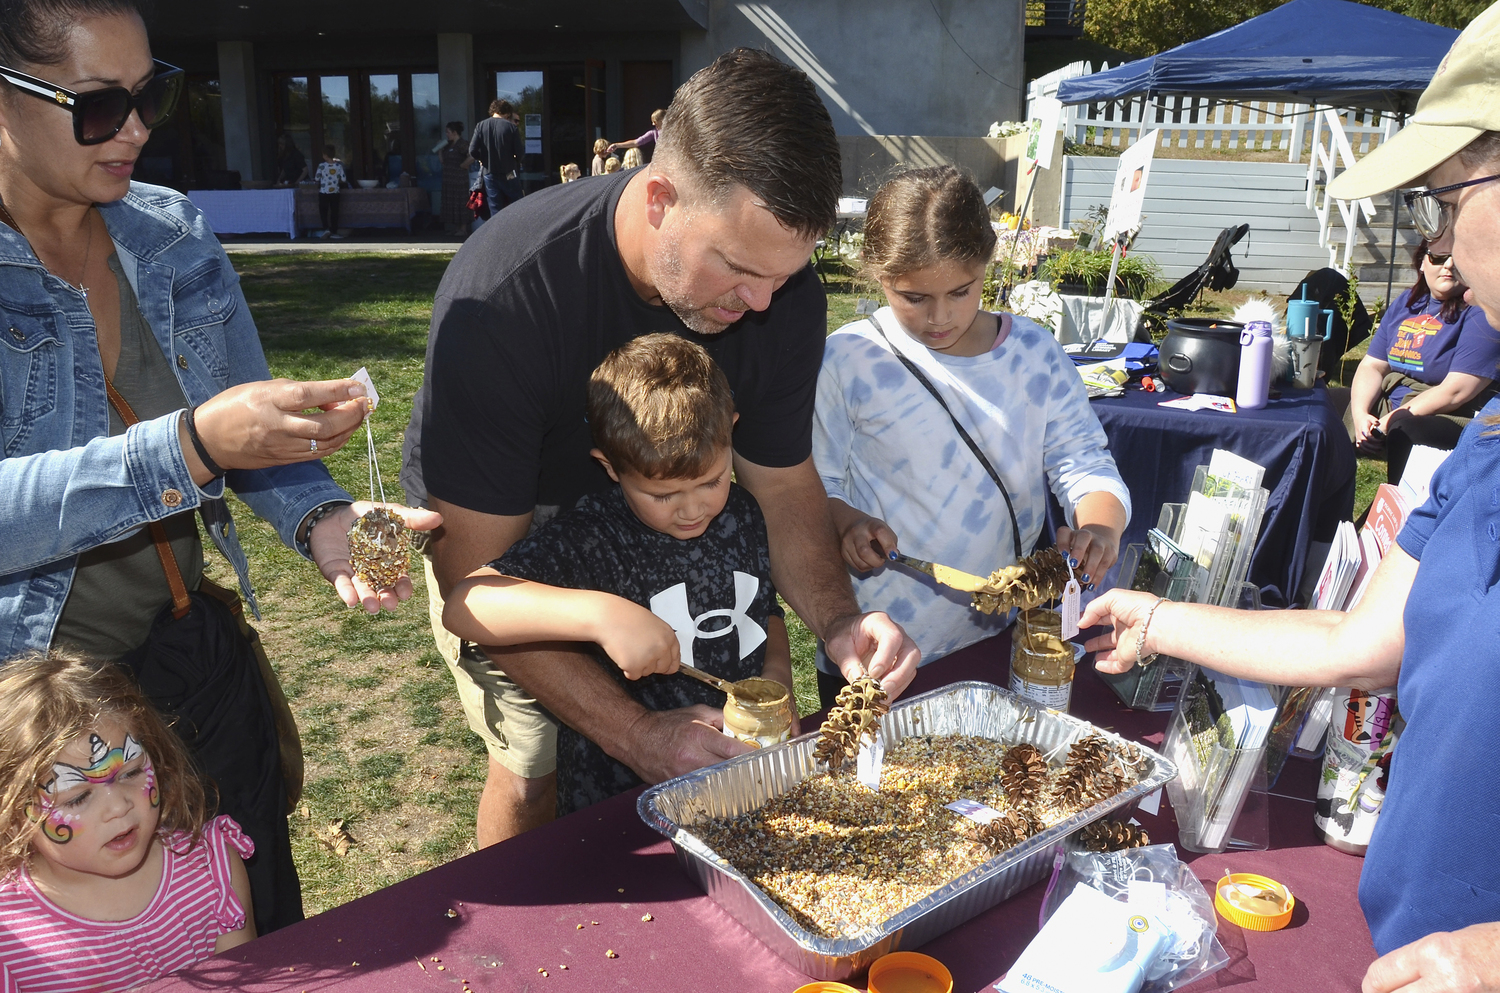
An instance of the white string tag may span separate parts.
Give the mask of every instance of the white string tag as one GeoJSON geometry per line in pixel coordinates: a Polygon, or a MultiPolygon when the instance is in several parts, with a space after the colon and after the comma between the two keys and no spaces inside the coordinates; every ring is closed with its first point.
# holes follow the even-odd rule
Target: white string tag
{"type": "Polygon", "coordinates": [[[386,499],[379,467],[377,451],[370,425],[371,414],[378,407],[379,397],[366,368],[361,366],[350,378],[364,385],[366,392],[366,410],[363,421],[367,443],[367,455],[369,470],[369,500],[373,502],[386,503],[386,499]]]}
{"type": "Polygon", "coordinates": [[[874,741],[863,743],[857,757],[857,778],[864,785],[873,791],[878,792],[885,753],[885,745],[883,736],[877,733],[874,741]]]}
{"type": "Polygon", "coordinates": [[[1079,632],[1079,628],[1081,589],[1074,573],[1071,563],[1067,562],[1070,578],[1063,591],[1059,610],[1061,622],[1060,635],[1063,641],[1072,640],[1079,632]]]}
{"type": "Polygon", "coordinates": [[[364,386],[366,392],[365,397],[367,404],[366,417],[378,407],[380,401],[378,393],[368,372],[366,367],[360,367],[350,378],[364,386]]]}

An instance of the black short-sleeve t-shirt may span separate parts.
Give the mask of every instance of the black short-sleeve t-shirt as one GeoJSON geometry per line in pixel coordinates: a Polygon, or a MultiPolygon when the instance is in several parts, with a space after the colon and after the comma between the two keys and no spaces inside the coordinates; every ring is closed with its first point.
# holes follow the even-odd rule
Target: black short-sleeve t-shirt
{"type": "MultiPolygon", "coordinates": [[[[764,668],[768,618],[783,615],[771,579],[765,522],[752,495],[734,484],[725,507],[701,536],[683,540],[653,530],[633,516],[618,487],[584,497],[574,509],[560,515],[514,545],[491,566],[506,575],[559,587],[601,591],[622,597],[653,611],[677,632],[683,661],[731,681],[760,675],[764,668]]],[[[578,732],[560,724],[558,738],[558,810],[561,815],[602,800],[641,784],[633,772],[578,732]]],[[[630,696],[650,710],[668,710],[699,703],[723,708],[726,695],[684,674],[652,675],[631,682],[596,646],[596,658],[630,696]]]]}
{"type": "Polygon", "coordinates": [[[636,337],[655,332],[671,332],[702,345],[726,373],[740,418],[733,437],[736,453],[755,464],[777,467],[796,465],[810,455],[812,410],[826,329],[826,299],[811,266],[785,282],[765,311],[748,313],[720,335],[692,333],[667,307],[648,305],[631,287],[616,246],[613,221],[616,205],[633,172],[556,186],[522,199],[486,222],[460,249],[442,280],[434,304],[424,379],[406,436],[402,481],[409,501],[424,503],[429,494],[470,510],[497,515],[522,515],[539,505],[571,507],[580,496],[610,486],[610,480],[588,454],[592,444],[585,413],[588,376],[609,351],[636,337]]]}

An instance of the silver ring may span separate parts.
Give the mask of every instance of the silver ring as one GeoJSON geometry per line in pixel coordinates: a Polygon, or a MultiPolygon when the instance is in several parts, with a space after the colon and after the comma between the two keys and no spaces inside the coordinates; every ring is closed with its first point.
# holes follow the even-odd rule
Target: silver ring
{"type": "Polygon", "coordinates": [[[318,444],[316,438],[310,440],[310,451],[315,453],[318,449],[318,444]]]}

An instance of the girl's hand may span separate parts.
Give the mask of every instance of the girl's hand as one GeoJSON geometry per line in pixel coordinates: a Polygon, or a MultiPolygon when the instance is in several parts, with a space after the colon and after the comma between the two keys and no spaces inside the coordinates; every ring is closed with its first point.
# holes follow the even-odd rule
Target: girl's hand
{"type": "Polygon", "coordinates": [[[645,608],[621,597],[610,597],[596,619],[601,636],[595,640],[630,681],[652,674],[669,674],[677,671],[680,663],[680,643],[672,627],[645,608]]]}
{"type": "Polygon", "coordinates": [[[1133,667],[1137,657],[1145,658],[1150,652],[1149,646],[1139,645],[1140,629],[1158,598],[1148,593],[1116,589],[1105,593],[1090,603],[1079,620],[1080,630],[1106,623],[1112,626],[1112,631],[1088,640],[1084,646],[1087,650],[1096,652],[1096,670],[1106,673],[1123,673],[1133,667]]]}
{"type": "Polygon", "coordinates": [[[859,572],[869,572],[888,564],[890,553],[898,548],[898,539],[892,529],[883,521],[867,514],[845,528],[840,537],[841,554],[848,565],[859,572]]]}
{"type": "Polygon", "coordinates": [[[1121,535],[1107,526],[1094,524],[1075,529],[1060,527],[1056,533],[1056,547],[1068,557],[1079,582],[1091,588],[1117,560],[1121,535]]]}

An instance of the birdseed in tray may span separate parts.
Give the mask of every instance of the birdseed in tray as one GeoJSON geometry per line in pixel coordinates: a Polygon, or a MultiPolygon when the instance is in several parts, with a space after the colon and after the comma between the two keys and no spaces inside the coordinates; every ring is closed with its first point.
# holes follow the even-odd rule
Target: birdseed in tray
{"type": "Polygon", "coordinates": [[[1050,764],[1032,744],[1007,745],[987,738],[965,735],[907,736],[885,754],[878,793],[867,789],[850,775],[818,773],[745,815],[701,821],[692,832],[752,881],[809,932],[830,938],[849,937],[876,926],[944,885],[1057,822],[1135,785],[1145,770],[1141,755],[1122,754],[1099,735],[1090,735],[1073,744],[1065,760],[1050,764]],[[999,818],[983,825],[944,807],[959,799],[976,800],[1001,813],[999,818]]]}

